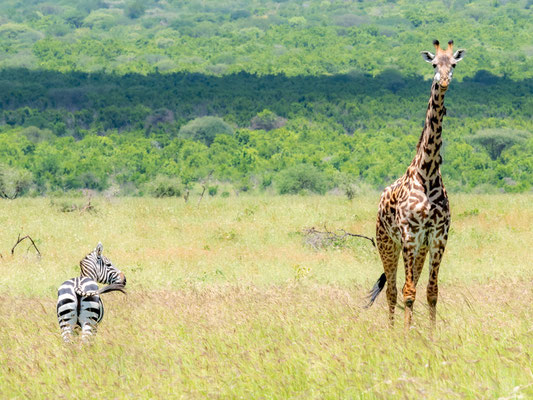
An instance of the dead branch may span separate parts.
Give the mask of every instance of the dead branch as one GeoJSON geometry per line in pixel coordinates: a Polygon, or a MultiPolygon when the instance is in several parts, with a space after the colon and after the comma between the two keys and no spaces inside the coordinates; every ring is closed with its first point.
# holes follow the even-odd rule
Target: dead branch
{"type": "Polygon", "coordinates": [[[92,195],[88,195],[88,203],[81,207],[78,207],[78,209],[80,213],[88,211],[95,211],[95,209],[93,205],[91,203],[92,195]]]}
{"type": "Polygon", "coordinates": [[[197,204],[197,206],[198,208],[203,197],[207,188],[207,184],[212,174],[213,174],[214,170],[211,170],[206,178],[203,180],[202,185],[203,189],[197,204]]]}
{"type": "Polygon", "coordinates": [[[348,232],[343,229],[340,229],[335,232],[329,231],[325,225],[325,231],[319,231],[313,227],[304,229],[303,232],[306,237],[305,242],[317,250],[321,248],[332,246],[337,246],[344,243],[345,239],[348,237],[356,237],[363,238],[370,241],[375,248],[376,246],[374,238],[368,237],[364,235],[356,234],[348,232]]]}
{"type": "Polygon", "coordinates": [[[41,254],[34,241],[29,235],[27,235],[21,238],[19,233],[17,241],[11,250],[11,255],[14,255],[15,248],[16,248],[18,244],[20,244],[23,240],[28,239],[32,242],[31,243],[37,252],[39,257],[41,257],[41,254]]]}

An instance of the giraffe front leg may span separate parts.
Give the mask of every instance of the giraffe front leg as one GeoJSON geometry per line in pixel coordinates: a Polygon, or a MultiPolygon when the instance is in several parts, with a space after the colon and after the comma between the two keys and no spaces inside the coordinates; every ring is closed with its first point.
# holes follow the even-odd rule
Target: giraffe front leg
{"type": "Polygon", "coordinates": [[[414,279],[415,261],[417,257],[415,253],[414,245],[404,245],[403,254],[405,270],[405,284],[403,288],[403,297],[405,305],[405,316],[404,327],[405,333],[407,333],[412,324],[412,318],[414,302],[416,297],[416,287],[414,279]]]}
{"type": "Polygon", "coordinates": [[[424,247],[419,250],[419,251],[414,264],[414,284],[416,288],[416,286],[419,280],[424,264],[428,250],[428,247],[424,247]]]}
{"type": "Polygon", "coordinates": [[[443,244],[441,240],[440,244],[431,249],[429,279],[427,289],[427,299],[429,307],[429,315],[430,319],[431,329],[434,330],[436,325],[436,308],[438,297],[438,275],[441,262],[445,247],[445,243],[443,244]]]}

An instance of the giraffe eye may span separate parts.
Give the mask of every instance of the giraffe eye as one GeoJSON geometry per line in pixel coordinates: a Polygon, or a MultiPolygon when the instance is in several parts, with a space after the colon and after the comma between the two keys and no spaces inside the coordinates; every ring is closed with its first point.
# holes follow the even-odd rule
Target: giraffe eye
{"type": "Polygon", "coordinates": [[[454,64],[450,65],[454,68],[456,67],[456,64],[454,64]]]}
{"type": "Polygon", "coordinates": [[[437,65],[435,64],[433,64],[433,68],[436,68],[437,65]]]}

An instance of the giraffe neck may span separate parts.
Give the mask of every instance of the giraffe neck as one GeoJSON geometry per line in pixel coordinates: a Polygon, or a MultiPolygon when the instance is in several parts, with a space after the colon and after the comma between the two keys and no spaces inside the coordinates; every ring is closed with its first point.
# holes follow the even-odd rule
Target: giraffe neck
{"type": "Polygon", "coordinates": [[[442,142],[442,120],[445,113],[444,100],[445,89],[444,91],[437,82],[433,82],[423,130],[417,146],[417,153],[411,164],[417,172],[418,177],[423,183],[433,181],[436,176],[440,174],[440,165],[442,161],[440,153],[442,142]]]}

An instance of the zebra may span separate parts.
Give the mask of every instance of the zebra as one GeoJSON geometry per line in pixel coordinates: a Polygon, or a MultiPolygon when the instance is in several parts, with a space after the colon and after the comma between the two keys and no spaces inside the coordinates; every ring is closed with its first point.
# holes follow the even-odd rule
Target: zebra
{"type": "Polygon", "coordinates": [[[86,341],[96,333],[96,326],[103,319],[104,309],[100,294],[117,290],[125,293],[124,287],[126,283],[125,275],[113,265],[109,259],[102,255],[103,247],[99,242],[97,247],[80,261],[81,276],[67,280],[58,288],[57,316],[63,339],[67,343],[72,341],[72,335],[76,326],[80,327],[82,331],[82,341],[86,341]],[[97,282],[107,284],[104,288],[98,289],[97,282]]]}
{"type": "Polygon", "coordinates": [[[81,328],[81,338],[82,342],[88,341],[90,337],[96,334],[97,325],[102,319],[104,315],[104,307],[100,295],[104,293],[117,290],[126,293],[122,284],[112,284],[99,289],[97,283],[89,277],[77,277],[66,281],[58,288],[57,314],[61,335],[65,343],[71,343],[74,330],[77,326],[81,328]],[[78,294],[78,287],[83,294],[78,294]]]}

